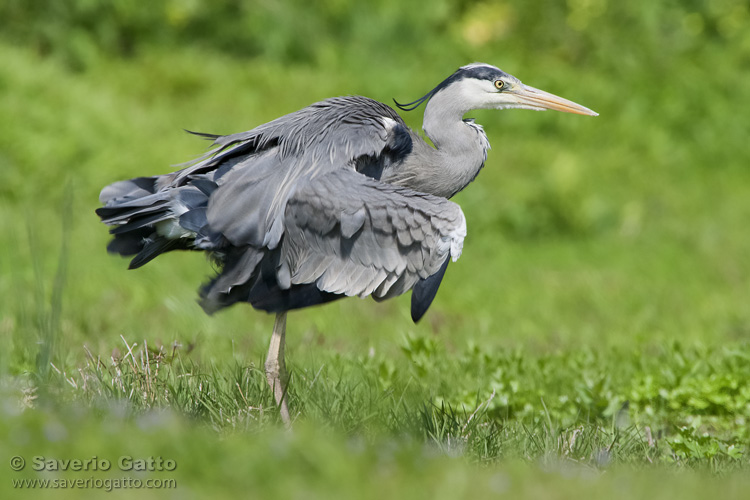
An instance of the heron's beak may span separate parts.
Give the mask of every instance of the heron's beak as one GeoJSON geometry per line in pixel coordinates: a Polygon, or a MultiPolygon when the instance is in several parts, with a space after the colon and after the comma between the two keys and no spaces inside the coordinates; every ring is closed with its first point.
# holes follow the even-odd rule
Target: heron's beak
{"type": "Polygon", "coordinates": [[[522,84],[520,84],[518,88],[511,91],[516,97],[518,103],[536,109],[541,110],[548,109],[571,113],[593,116],[598,116],[598,114],[592,110],[576,103],[541,90],[522,84]]]}

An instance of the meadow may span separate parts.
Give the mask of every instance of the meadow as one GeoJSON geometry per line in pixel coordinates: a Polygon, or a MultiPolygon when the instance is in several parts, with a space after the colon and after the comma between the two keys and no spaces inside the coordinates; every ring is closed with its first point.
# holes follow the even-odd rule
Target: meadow
{"type": "MultiPolygon", "coordinates": [[[[156,2],[149,7],[127,2],[10,1],[0,7],[0,298],[0,479],[3,498],[100,496],[203,497],[213,494],[265,498],[745,498],[750,490],[750,155],[746,103],[750,102],[750,10],[739,0],[619,3],[603,0],[528,3],[439,1],[424,6],[389,0],[356,7],[345,2],[156,2]],[[116,180],[168,172],[205,152],[207,144],[181,130],[233,134],[332,95],[361,94],[386,102],[416,100],[461,65],[476,61],[492,63],[530,84],[599,111],[599,118],[525,111],[479,111],[469,114],[484,126],[493,148],[478,179],[454,199],[465,211],[469,232],[461,259],[450,266],[434,304],[419,324],[410,322],[408,295],[386,302],[349,299],[289,314],[287,335],[294,431],[284,431],[261,370],[274,318],[242,304],[210,317],[196,303],[196,289],[214,272],[203,254],[173,252],[131,272],[125,260],[106,254],[107,230],[95,216],[100,188],[116,180]],[[143,459],[146,471],[129,469],[120,457],[143,459]],[[86,470],[72,470],[61,460],[91,460],[86,470]],[[174,461],[172,470],[147,462],[150,457],[174,461]],[[35,479],[62,482],[27,491],[35,479]],[[155,486],[135,490],[126,480],[155,486]]],[[[421,129],[421,110],[401,114],[414,129],[421,129]]]]}

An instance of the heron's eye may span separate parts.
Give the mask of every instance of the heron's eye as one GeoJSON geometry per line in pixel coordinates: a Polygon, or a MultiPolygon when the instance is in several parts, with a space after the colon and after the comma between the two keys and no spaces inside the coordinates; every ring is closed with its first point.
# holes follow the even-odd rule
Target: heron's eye
{"type": "Polygon", "coordinates": [[[500,90],[505,86],[505,82],[502,80],[496,80],[494,83],[495,87],[499,90],[500,90]]]}

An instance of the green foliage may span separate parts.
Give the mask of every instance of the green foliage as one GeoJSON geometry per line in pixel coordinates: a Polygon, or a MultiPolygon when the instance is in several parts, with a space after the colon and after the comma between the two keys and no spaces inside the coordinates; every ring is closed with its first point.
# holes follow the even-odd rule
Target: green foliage
{"type": "MultiPolygon", "coordinates": [[[[611,461],[640,463],[657,461],[695,466],[706,460],[711,468],[745,465],[748,452],[750,407],[746,382],[750,377],[750,364],[736,362],[750,355],[748,343],[733,351],[701,348],[685,349],[676,344],[646,358],[640,351],[613,349],[604,352],[587,349],[538,356],[520,349],[510,352],[489,352],[470,342],[464,351],[450,357],[435,339],[408,335],[401,347],[404,357],[397,363],[376,354],[366,358],[336,355],[323,364],[296,368],[288,397],[296,417],[352,435],[375,436],[390,435],[431,442],[447,453],[464,455],[476,461],[491,462],[504,457],[538,460],[551,454],[606,468],[611,461]]],[[[48,387],[47,398],[76,400],[88,407],[100,408],[119,403],[135,418],[155,410],[172,410],[205,423],[218,432],[264,432],[279,422],[273,399],[262,370],[254,365],[203,363],[176,346],[155,348],[126,342],[122,353],[104,360],[87,352],[86,365],[69,374],[58,370],[48,387]]]]}
{"type": "Polygon", "coordinates": [[[683,427],[676,436],[667,440],[669,447],[674,451],[673,460],[683,460],[689,463],[699,463],[707,461],[712,469],[716,471],[722,470],[724,463],[738,460],[748,453],[747,449],[734,443],[715,438],[707,433],[700,433],[694,428],[683,427]]]}
{"type": "Polygon", "coordinates": [[[222,0],[214,2],[175,0],[161,0],[147,4],[123,0],[111,2],[89,1],[61,1],[52,5],[40,0],[21,1],[11,0],[0,7],[0,15],[7,21],[6,39],[30,45],[43,54],[53,54],[60,57],[73,69],[85,69],[104,57],[131,58],[155,45],[165,46],[176,51],[187,45],[198,46],[240,57],[264,57],[284,63],[302,63],[319,62],[334,57],[345,40],[357,37],[372,49],[376,46],[395,50],[423,36],[435,36],[460,6],[443,1],[434,3],[426,10],[413,3],[402,4],[393,0],[384,2],[359,4],[334,0],[319,3],[291,0],[282,5],[258,1],[222,0]],[[371,23],[373,17],[384,19],[384,23],[371,23]]]}
{"type": "MultiPolygon", "coordinates": [[[[588,0],[525,2],[437,1],[427,5],[390,0],[366,3],[326,2],[70,1],[8,0],[0,4],[0,174],[0,297],[0,447],[4,455],[117,456],[135,450],[178,458],[179,493],[346,498],[485,498],[491,492],[522,498],[609,498],[740,497],[746,493],[750,434],[750,308],[749,174],[746,119],[740,104],[750,101],[748,7],[738,0],[675,2],[588,0]],[[195,303],[195,289],[212,271],[200,254],[170,254],[133,273],[104,250],[108,236],[94,214],[99,188],[118,179],[166,172],[204,151],[204,144],[180,132],[180,128],[219,133],[242,131],[328,96],[357,92],[383,101],[416,99],[459,65],[478,60],[494,63],[532,85],[578,101],[601,113],[597,119],[550,113],[480,111],[473,115],[485,128],[494,147],[478,180],[456,198],[467,216],[469,232],[462,258],[449,269],[435,303],[419,325],[409,323],[407,297],[380,304],[350,299],[290,315],[288,336],[294,434],[283,433],[261,369],[272,318],[239,306],[209,319],[195,303]]],[[[421,128],[419,112],[404,115],[414,129],[421,128]]],[[[19,475],[0,467],[3,482],[19,475]]]]}

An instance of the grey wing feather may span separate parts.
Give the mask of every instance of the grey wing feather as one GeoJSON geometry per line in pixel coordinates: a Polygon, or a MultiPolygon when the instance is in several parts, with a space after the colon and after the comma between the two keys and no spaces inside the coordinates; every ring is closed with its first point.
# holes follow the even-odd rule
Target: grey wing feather
{"type": "MultiPolygon", "coordinates": [[[[234,245],[248,244],[259,247],[276,248],[284,231],[283,214],[287,201],[297,187],[333,170],[346,169],[354,170],[359,159],[365,157],[377,157],[382,162],[395,161],[410,151],[411,143],[408,132],[400,117],[388,106],[367,98],[353,96],[326,100],[280,118],[251,131],[219,138],[216,142],[221,148],[239,148],[243,144],[266,145],[271,143],[275,146],[241,160],[227,173],[217,181],[219,187],[210,198],[207,215],[210,226],[216,231],[220,232],[234,245]]],[[[350,229],[355,230],[358,216],[353,213],[350,229]]]]}
{"type": "Polygon", "coordinates": [[[449,258],[458,259],[466,232],[465,219],[459,206],[445,199],[380,182],[353,171],[342,170],[329,173],[298,188],[288,201],[284,216],[285,234],[281,247],[281,265],[291,278],[291,284],[315,283],[322,291],[353,296],[372,296],[379,300],[401,294],[440,271],[449,258]],[[421,237],[405,244],[399,237],[399,227],[407,226],[411,233],[421,237]],[[352,214],[363,214],[352,223],[352,214]]]}

